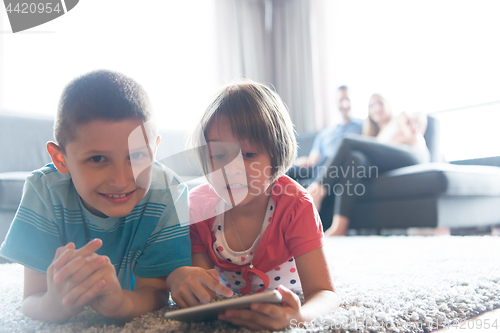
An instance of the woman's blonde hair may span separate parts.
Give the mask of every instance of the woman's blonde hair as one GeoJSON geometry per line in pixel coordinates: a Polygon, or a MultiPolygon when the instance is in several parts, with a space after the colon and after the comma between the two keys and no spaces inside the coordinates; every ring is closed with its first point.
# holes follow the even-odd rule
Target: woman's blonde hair
{"type": "MultiPolygon", "coordinates": [[[[368,116],[365,120],[364,119],[362,130],[362,134],[368,136],[377,137],[380,132],[380,128],[378,124],[371,118],[370,112],[369,111],[368,116]]],[[[387,100],[379,94],[377,93],[373,93],[375,94],[372,94],[369,100],[369,107],[370,109],[370,105],[373,98],[379,98],[382,102],[383,103],[385,108],[388,112],[389,113],[389,117],[388,122],[391,120],[392,116],[392,111],[390,106],[387,100]]]]}
{"type": "MultiPolygon", "coordinates": [[[[199,124],[191,136],[190,143],[193,147],[200,147],[205,145],[204,138],[207,134],[210,127],[218,117],[225,117],[229,120],[233,135],[240,141],[247,140],[270,154],[272,171],[271,176],[272,182],[284,174],[292,165],[297,153],[297,146],[294,128],[287,109],[278,94],[262,84],[248,80],[231,83],[225,86],[216,94],[207,108],[199,124]]],[[[209,172],[206,165],[205,149],[198,149],[198,155],[201,161],[205,174],[209,172]]]]}

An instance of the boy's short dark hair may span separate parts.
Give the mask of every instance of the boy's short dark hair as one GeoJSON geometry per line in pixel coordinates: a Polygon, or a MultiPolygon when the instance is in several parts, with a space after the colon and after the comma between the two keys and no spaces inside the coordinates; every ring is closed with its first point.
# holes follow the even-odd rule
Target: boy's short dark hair
{"type": "Polygon", "coordinates": [[[77,127],[96,120],[113,121],[119,121],[133,118],[145,122],[152,118],[152,108],[146,92],[136,81],[120,73],[106,70],[97,70],[78,77],[68,84],[63,91],[60,100],[54,126],[54,139],[64,154],[67,144],[75,140],[77,127]]]}

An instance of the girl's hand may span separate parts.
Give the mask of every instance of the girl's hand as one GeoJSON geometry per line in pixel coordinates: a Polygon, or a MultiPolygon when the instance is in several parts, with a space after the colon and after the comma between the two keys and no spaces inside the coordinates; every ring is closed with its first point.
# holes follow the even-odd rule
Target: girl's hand
{"type": "Polygon", "coordinates": [[[170,274],[167,279],[167,288],[171,293],[172,300],[181,308],[209,303],[211,299],[214,299],[216,292],[228,297],[232,296],[233,292],[229,289],[221,284],[217,271],[214,269],[206,269],[199,267],[189,267],[179,267],[170,274]]]}
{"type": "Polygon", "coordinates": [[[251,310],[227,310],[224,314],[220,314],[218,318],[221,320],[227,321],[239,326],[243,326],[253,330],[280,330],[288,327],[293,319],[301,322],[301,304],[298,296],[287,288],[281,285],[278,289],[283,298],[282,306],[264,303],[255,303],[251,305],[251,310]]]}

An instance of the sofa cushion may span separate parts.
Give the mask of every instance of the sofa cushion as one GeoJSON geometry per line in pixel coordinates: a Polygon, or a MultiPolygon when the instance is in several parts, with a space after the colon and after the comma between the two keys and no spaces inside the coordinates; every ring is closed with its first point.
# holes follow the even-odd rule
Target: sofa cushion
{"type": "Polygon", "coordinates": [[[308,156],[313,146],[314,140],[318,132],[310,132],[308,133],[302,133],[296,136],[298,149],[297,156],[308,156]]]}
{"type": "Polygon", "coordinates": [[[398,200],[369,200],[361,202],[354,209],[349,228],[360,229],[377,229],[381,228],[394,229],[413,227],[430,228],[441,227],[464,228],[495,225],[499,223],[500,209],[500,196],[425,196],[414,198],[398,198],[398,200]]]}
{"type": "Polygon", "coordinates": [[[361,199],[380,199],[410,197],[417,197],[439,195],[462,196],[500,196],[500,168],[489,166],[462,166],[444,163],[426,163],[397,169],[385,173],[376,178],[371,179],[366,188],[366,195],[361,199]]]}
{"type": "Polygon", "coordinates": [[[23,189],[26,177],[32,172],[8,172],[4,173],[0,173],[0,210],[17,210],[22,197],[23,189]]]}
{"type": "Polygon", "coordinates": [[[28,115],[0,112],[0,156],[2,156],[2,161],[0,164],[0,172],[23,171],[31,171],[42,167],[51,161],[46,149],[46,143],[53,140],[53,127],[54,119],[50,117],[28,115]]]}

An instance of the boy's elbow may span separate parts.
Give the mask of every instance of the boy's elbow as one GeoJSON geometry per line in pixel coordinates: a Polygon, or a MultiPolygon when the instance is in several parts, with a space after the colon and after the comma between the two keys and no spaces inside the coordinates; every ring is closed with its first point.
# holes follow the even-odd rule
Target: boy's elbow
{"type": "Polygon", "coordinates": [[[23,315],[32,319],[42,321],[50,322],[60,324],[65,322],[69,320],[70,316],[61,312],[56,312],[51,308],[47,308],[40,304],[39,300],[33,299],[28,297],[23,300],[22,307],[22,311],[23,315]]]}

